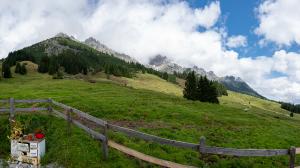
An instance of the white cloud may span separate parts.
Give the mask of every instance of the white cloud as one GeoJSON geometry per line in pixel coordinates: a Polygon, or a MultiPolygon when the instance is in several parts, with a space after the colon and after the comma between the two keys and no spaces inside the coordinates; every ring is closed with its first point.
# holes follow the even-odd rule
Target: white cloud
{"type": "Polygon", "coordinates": [[[277,100],[286,101],[291,101],[295,103],[300,103],[300,53],[288,52],[281,50],[274,53],[273,56],[269,57],[262,56],[254,58],[244,58],[232,60],[231,73],[238,76],[242,76],[248,83],[260,93],[269,98],[277,100]],[[283,76],[272,77],[272,72],[278,72],[283,76]]]}
{"type": "Polygon", "coordinates": [[[241,35],[236,35],[238,36],[232,36],[227,39],[227,41],[226,45],[231,48],[244,47],[247,45],[247,39],[246,37],[241,35]]]}
{"type": "Polygon", "coordinates": [[[259,27],[255,31],[258,35],[262,35],[265,39],[265,40],[274,42],[279,45],[286,45],[288,46],[294,43],[300,44],[300,9],[299,11],[300,1],[298,0],[266,0],[257,8],[259,23],[259,27]]]}
{"type": "MultiPolygon", "coordinates": [[[[78,0],[75,4],[73,0],[58,1],[48,0],[41,1],[39,0],[13,0],[9,1],[0,1],[0,57],[5,57],[8,52],[37,42],[44,39],[52,36],[59,32],[65,32],[76,37],[80,40],[83,40],[89,36],[93,36],[114,50],[128,54],[145,63],[148,62],[149,58],[157,54],[166,55],[176,62],[187,66],[196,65],[205,69],[215,71],[217,75],[234,75],[242,77],[245,80],[255,89],[265,96],[279,100],[287,100],[300,102],[299,98],[300,78],[299,53],[289,53],[285,51],[279,51],[270,57],[240,58],[238,53],[231,50],[227,50],[223,45],[224,38],[226,38],[224,29],[216,26],[221,13],[219,1],[212,2],[203,8],[191,8],[186,1],[144,0],[102,0],[94,6],[89,5],[89,0],[78,0]],[[283,77],[270,77],[273,71],[276,71],[283,74],[283,77]],[[204,31],[198,32],[199,27],[204,28],[204,31]]],[[[239,38],[231,37],[231,47],[239,46],[243,46],[247,44],[247,40],[242,37],[236,36],[239,38]]]]}

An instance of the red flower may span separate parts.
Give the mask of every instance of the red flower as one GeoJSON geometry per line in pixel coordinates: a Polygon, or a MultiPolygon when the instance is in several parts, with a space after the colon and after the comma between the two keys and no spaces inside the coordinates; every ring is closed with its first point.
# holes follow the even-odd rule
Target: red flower
{"type": "Polygon", "coordinates": [[[45,137],[46,136],[42,133],[39,133],[35,134],[35,136],[37,139],[41,139],[45,137]]]}

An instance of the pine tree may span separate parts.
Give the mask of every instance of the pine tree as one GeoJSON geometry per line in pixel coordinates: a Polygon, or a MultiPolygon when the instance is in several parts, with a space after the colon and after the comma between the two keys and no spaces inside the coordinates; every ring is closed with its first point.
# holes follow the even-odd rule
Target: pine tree
{"type": "Polygon", "coordinates": [[[224,96],[228,96],[227,90],[225,86],[222,84],[216,81],[213,81],[213,84],[217,90],[218,96],[219,97],[224,96]]]}
{"type": "Polygon", "coordinates": [[[20,68],[20,72],[18,72],[22,75],[28,74],[27,73],[26,65],[27,64],[23,63],[20,68]]]}
{"type": "Polygon", "coordinates": [[[209,89],[207,93],[208,93],[207,102],[219,104],[218,95],[217,89],[214,85],[212,81],[209,81],[209,87],[208,87],[209,89]]]}
{"type": "Polygon", "coordinates": [[[50,61],[48,56],[43,56],[41,59],[41,61],[38,67],[38,72],[43,73],[47,73],[49,70],[49,65],[50,61]]]}
{"type": "Polygon", "coordinates": [[[163,79],[168,80],[168,73],[166,72],[164,72],[162,77],[163,79]]]}
{"type": "Polygon", "coordinates": [[[187,76],[185,84],[185,87],[183,92],[184,98],[186,98],[190,100],[195,100],[197,99],[196,96],[197,95],[196,90],[196,83],[197,85],[195,73],[193,70],[192,72],[190,72],[187,76]]]}
{"type": "Polygon", "coordinates": [[[204,101],[205,94],[205,90],[204,88],[205,82],[203,77],[201,75],[197,82],[196,87],[196,99],[200,101],[204,101]]]}
{"type": "Polygon", "coordinates": [[[52,56],[50,60],[49,63],[50,61],[49,65],[49,69],[48,73],[51,75],[55,74],[58,70],[59,66],[58,61],[56,56],[53,56],[53,58],[52,56]]]}
{"type": "Polygon", "coordinates": [[[2,65],[2,73],[4,78],[12,78],[12,76],[9,64],[8,64],[4,62],[2,65]]]}
{"type": "Polygon", "coordinates": [[[21,65],[19,61],[18,63],[17,61],[15,69],[15,73],[20,73],[21,69],[21,65]]]}
{"type": "Polygon", "coordinates": [[[196,95],[196,100],[198,100],[202,102],[219,103],[218,98],[217,100],[218,94],[216,87],[214,86],[214,82],[208,80],[206,76],[202,77],[202,75],[197,82],[196,95]]]}

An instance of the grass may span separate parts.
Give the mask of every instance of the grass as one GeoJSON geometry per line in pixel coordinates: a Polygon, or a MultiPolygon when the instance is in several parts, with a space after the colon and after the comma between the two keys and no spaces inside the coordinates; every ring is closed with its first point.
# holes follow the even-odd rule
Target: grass
{"type": "Polygon", "coordinates": [[[182,96],[182,89],[180,86],[172,84],[173,83],[167,82],[164,79],[160,78],[157,76],[149,74],[144,74],[138,73],[136,78],[125,78],[127,81],[129,86],[133,87],[137,89],[144,89],[151,90],[155,91],[169,94],[178,96],[182,96]]]}
{"type": "MultiPolygon", "coordinates": [[[[73,79],[53,80],[50,76],[32,73],[25,76],[21,76],[0,82],[0,99],[5,99],[11,97],[18,99],[41,98],[49,97],[79,109],[97,117],[102,118],[119,125],[126,126],[148,133],[171,139],[189,142],[198,143],[200,136],[206,136],[208,145],[225,147],[242,148],[288,148],[292,146],[300,146],[300,142],[297,134],[300,130],[300,119],[298,115],[293,118],[287,116],[288,112],[281,110],[278,104],[253,97],[230,92],[228,97],[222,97],[220,105],[189,101],[174,93],[182,90],[174,85],[179,90],[166,93],[161,93],[163,87],[154,88],[156,82],[161,82],[148,75],[138,78],[126,87],[106,81],[93,83],[73,79]],[[142,81],[149,80],[153,87],[137,87],[144,85],[142,81]]],[[[108,161],[101,161],[99,144],[87,136],[81,131],[74,128],[76,133],[73,137],[69,138],[64,137],[64,122],[55,118],[47,128],[47,137],[52,137],[47,141],[48,150],[43,163],[55,162],[75,168],[77,164],[90,164],[89,167],[101,167],[147,167],[151,165],[131,159],[111,149],[108,161]],[[74,144],[70,152],[59,152],[67,144],[74,144]],[[96,162],[85,162],[89,157],[96,162]],[[73,143],[66,143],[68,139],[73,143]]],[[[213,155],[205,156],[201,161],[197,152],[146,142],[133,138],[129,138],[124,135],[110,132],[110,138],[129,147],[150,155],[175,162],[202,167],[288,167],[288,156],[267,158],[263,157],[226,157],[213,155]]],[[[4,151],[3,155],[7,155],[8,146],[2,144],[4,151]]],[[[2,117],[1,124],[3,130],[7,124],[2,117]]],[[[36,121],[43,120],[42,117],[37,117],[36,121]]],[[[297,158],[297,165],[300,165],[300,158],[297,158]]],[[[165,83],[165,87],[173,84],[165,83]]]]}
{"type": "MultiPolygon", "coordinates": [[[[130,167],[139,167],[139,163],[134,160],[125,157],[120,153],[111,149],[109,159],[104,161],[101,157],[102,155],[101,147],[100,143],[94,140],[81,130],[75,127],[70,130],[72,130],[71,135],[67,135],[67,124],[64,120],[54,117],[50,117],[47,115],[17,115],[16,119],[21,122],[25,123],[26,127],[25,132],[29,133],[34,131],[37,127],[42,128],[46,135],[47,150],[47,154],[43,157],[42,164],[57,163],[62,166],[67,167],[81,168],[84,167],[99,167],[98,165],[109,168],[112,167],[122,167],[126,163],[130,167]]],[[[0,144],[4,147],[1,154],[4,155],[8,155],[9,147],[9,140],[5,137],[1,137],[3,141],[0,144]]],[[[9,125],[7,118],[2,116],[0,119],[1,124],[9,125]]],[[[3,130],[7,136],[8,133],[10,129],[6,128],[3,130]]]]}

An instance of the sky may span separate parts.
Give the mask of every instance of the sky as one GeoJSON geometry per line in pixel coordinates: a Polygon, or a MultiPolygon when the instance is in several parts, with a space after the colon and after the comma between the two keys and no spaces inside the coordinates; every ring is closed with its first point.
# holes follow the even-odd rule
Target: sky
{"type": "Polygon", "coordinates": [[[249,1],[233,0],[108,0],[42,0],[0,0],[0,58],[6,57],[8,52],[22,48],[51,37],[61,32],[74,36],[79,40],[84,40],[91,36],[113,49],[131,56],[143,63],[148,63],[149,59],[158,54],[164,55],[173,61],[183,66],[196,66],[201,67],[208,71],[213,71],[219,76],[232,75],[240,77],[259,93],[270,99],[295,103],[300,103],[300,17],[300,0],[253,0],[249,1]]]}

